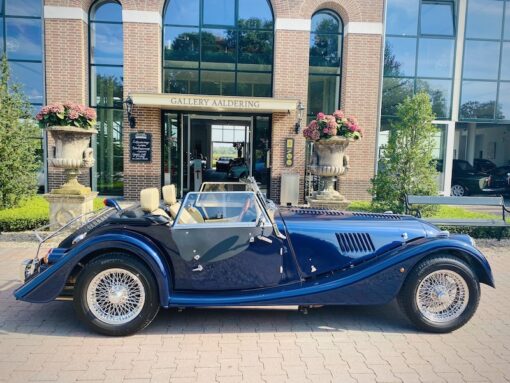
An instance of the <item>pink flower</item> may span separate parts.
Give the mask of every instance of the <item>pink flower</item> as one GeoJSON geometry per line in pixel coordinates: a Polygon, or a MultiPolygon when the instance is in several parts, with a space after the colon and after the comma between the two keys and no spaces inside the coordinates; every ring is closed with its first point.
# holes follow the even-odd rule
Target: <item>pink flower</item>
{"type": "Polygon", "coordinates": [[[64,107],[63,105],[58,103],[56,103],[48,105],[49,111],[49,112],[56,113],[63,113],[64,111],[64,107]]]}
{"type": "Polygon", "coordinates": [[[74,120],[78,119],[79,117],[79,113],[75,110],[70,110],[69,109],[68,114],[69,119],[74,120]]]}
{"type": "Polygon", "coordinates": [[[49,107],[47,106],[45,106],[41,108],[40,113],[44,115],[48,114],[50,111],[49,107]]]}
{"type": "Polygon", "coordinates": [[[320,138],[320,134],[318,130],[314,130],[311,135],[311,139],[315,141],[319,140],[320,138]]]}
{"type": "Polygon", "coordinates": [[[336,110],[333,114],[333,116],[337,119],[341,119],[345,117],[345,115],[343,111],[341,110],[336,110]]]}
{"type": "Polygon", "coordinates": [[[358,124],[356,117],[352,116],[349,116],[348,119],[350,122],[356,125],[358,124]]]}
{"type": "Polygon", "coordinates": [[[309,125],[308,127],[311,129],[317,129],[318,127],[317,121],[316,120],[312,120],[309,125]]]}
{"type": "Polygon", "coordinates": [[[319,112],[316,117],[317,117],[317,120],[323,120],[325,118],[325,114],[323,112],[319,112]]]}
{"type": "Polygon", "coordinates": [[[36,118],[39,122],[40,121],[43,119],[43,114],[44,113],[40,112],[36,114],[36,118]]]}
{"type": "Polygon", "coordinates": [[[94,109],[90,108],[86,108],[84,112],[84,116],[88,119],[91,120],[95,120],[97,116],[96,111],[94,109]]]}

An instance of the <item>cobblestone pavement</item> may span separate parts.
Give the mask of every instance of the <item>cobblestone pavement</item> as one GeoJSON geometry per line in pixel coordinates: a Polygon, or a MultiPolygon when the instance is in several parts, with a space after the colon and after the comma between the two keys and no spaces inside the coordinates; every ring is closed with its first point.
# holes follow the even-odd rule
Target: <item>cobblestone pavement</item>
{"type": "Polygon", "coordinates": [[[401,315],[394,303],[381,307],[332,307],[313,309],[306,315],[293,311],[243,310],[162,310],[152,325],[138,335],[122,338],[107,338],[90,333],[77,319],[70,302],[56,302],[40,305],[15,301],[11,293],[17,284],[18,261],[33,254],[33,249],[0,248],[0,258],[3,263],[0,269],[0,381],[11,382],[43,381],[80,382],[277,382],[457,382],[501,382],[510,381],[510,246],[487,241],[482,248],[488,255],[494,270],[498,288],[494,290],[483,285],[481,305],[475,317],[462,329],[447,335],[417,333],[401,315]]]}

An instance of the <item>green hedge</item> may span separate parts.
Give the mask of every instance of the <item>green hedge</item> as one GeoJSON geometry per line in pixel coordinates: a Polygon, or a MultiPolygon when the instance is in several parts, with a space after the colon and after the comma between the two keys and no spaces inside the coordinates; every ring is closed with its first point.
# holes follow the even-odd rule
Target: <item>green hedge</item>
{"type": "MultiPolygon", "coordinates": [[[[460,219],[498,219],[502,216],[479,212],[471,211],[461,207],[443,206],[438,206],[431,214],[424,214],[424,218],[437,218],[460,219]]],[[[442,226],[441,224],[440,229],[447,230],[451,233],[467,234],[475,238],[510,238],[510,228],[486,227],[464,226],[442,226]]],[[[354,211],[381,212],[381,211],[374,209],[369,201],[352,201],[347,210],[354,211]]]]}
{"type": "MultiPolygon", "coordinates": [[[[8,209],[0,210],[0,232],[19,231],[31,230],[49,223],[49,204],[42,196],[36,196],[21,203],[18,207],[8,209]]],[[[103,208],[103,198],[96,198],[94,201],[94,211],[103,208]]]]}

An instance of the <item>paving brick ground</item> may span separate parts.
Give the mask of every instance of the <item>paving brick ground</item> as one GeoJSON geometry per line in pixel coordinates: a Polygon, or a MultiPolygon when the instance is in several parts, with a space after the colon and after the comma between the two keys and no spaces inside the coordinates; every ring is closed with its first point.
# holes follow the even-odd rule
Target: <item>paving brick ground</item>
{"type": "Polygon", "coordinates": [[[217,310],[163,310],[149,328],[134,336],[122,338],[107,338],[90,333],[77,319],[70,302],[57,302],[41,305],[34,305],[15,301],[11,294],[17,284],[18,261],[33,253],[33,249],[13,248],[0,248],[0,382],[50,381],[69,382],[296,382],[501,382],[510,381],[510,247],[487,242],[483,248],[491,261],[498,285],[496,291],[483,285],[481,305],[476,315],[468,325],[452,334],[438,335],[416,332],[401,315],[394,303],[381,307],[333,307],[314,309],[307,315],[289,311],[217,310]]]}

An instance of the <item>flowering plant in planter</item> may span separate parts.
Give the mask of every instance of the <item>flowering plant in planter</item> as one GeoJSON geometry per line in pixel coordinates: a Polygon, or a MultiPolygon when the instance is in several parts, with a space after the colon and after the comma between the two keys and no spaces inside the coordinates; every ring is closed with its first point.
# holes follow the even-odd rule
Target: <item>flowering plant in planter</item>
{"type": "Polygon", "coordinates": [[[71,126],[84,129],[90,129],[94,127],[96,123],[96,111],[92,108],[82,105],[70,102],[63,103],[55,103],[43,106],[36,116],[40,126],[43,128],[51,126],[71,126]]]}
{"type": "Polygon", "coordinates": [[[316,119],[311,121],[309,125],[303,131],[304,137],[312,141],[326,140],[336,136],[344,137],[344,138],[356,140],[362,138],[363,132],[355,117],[352,116],[346,117],[344,112],[341,110],[337,110],[332,115],[327,115],[321,112],[317,114],[316,119]]]}

